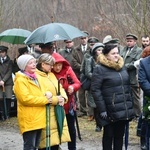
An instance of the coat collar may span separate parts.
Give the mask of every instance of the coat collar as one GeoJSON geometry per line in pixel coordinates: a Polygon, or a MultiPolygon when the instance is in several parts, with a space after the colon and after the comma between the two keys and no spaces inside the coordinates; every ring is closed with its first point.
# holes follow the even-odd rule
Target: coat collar
{"type": "Polygon", "coordinates": [[[117,63],[112,61],[108,60],[104,54],[100,54],[98,57],[98,62],[103,65],[107,67],[115,69],[117,71],[121,70],[123,68],[124,64],[123,58],[120,56],[119,55],[119,59],[117,63]]]}

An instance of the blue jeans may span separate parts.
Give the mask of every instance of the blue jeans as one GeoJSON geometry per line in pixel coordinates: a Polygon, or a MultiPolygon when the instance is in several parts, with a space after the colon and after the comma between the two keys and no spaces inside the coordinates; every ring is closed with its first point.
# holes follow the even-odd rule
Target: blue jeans
{"type": "Polygon", "coordinates": [[[42,129],[37,129],[39,130],[36,130],[25,132],[23,134],[24,147],[23,150],[34,150],[38,149],[40,141],[41,133],[42,129]]]}
{"type": "Polygon", "coordinates": [[[75,122],[75,118],[74,114],[73,116],[69,114],[66,114],[66,117],[68,126],[71,139],[71,142],[68,142],[68,149],[71,150],[76,150],[76,133],[75,122]]]}

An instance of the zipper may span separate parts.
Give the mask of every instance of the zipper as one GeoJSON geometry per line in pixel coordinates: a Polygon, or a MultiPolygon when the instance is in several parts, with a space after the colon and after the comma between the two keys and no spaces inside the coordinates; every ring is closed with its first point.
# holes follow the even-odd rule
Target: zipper
{"type": "Polygon", "coordinates": [[[121,73],[119,73],[120,78],[121,80],[123,93],[124,98],[124,102],[126,110],[127,116],[127,120],[129,117],[128,116],[128,112],[126,102],[125,92],[123,84],[123,79],[121,73]]]}

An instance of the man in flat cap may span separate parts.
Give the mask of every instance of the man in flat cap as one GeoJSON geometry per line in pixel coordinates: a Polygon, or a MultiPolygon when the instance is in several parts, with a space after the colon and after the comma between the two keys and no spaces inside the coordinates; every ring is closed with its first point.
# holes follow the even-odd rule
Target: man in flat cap
{"type": "Polygon", "coordinates": [[[72,68],[72,53],[74,50],[74,42],[71,40],[64,40],[65,46],[65,48],[64,49],[60,49],[58,52],[61,56],[62,55],[70,64],[72,68]]]}
{"type": "Polygon", "coordinates": [[[10,60],[9,56],[7,54],[8,47],[4,46],[0,46],[0,90],[1,88],[0,93],[0,111],[1,119],[4,120],[10,117],[9,116],[11,106],[12,90],[13,85],[12,72],[12,60],[10,60]],[[3,93],[3,89],[5,89],[6,101],[4,101],[3,93]]]}
{"type": "MultiPolygon", "coordinates": [[[[88,41],[89,35],[87,31],[82,31],[87,35],[85,36],[80,38],[80,44],[76,47],[75,47],[73,52],[72,53],[72,66],[73,70],[80,81],[80,74],[81,64],[83,60],[84,54],[86,54],[89,50],[90,48],[87,41],[88,41]]],[[[87,115],[86,103],[85,90],[81,88],[80,89],[77,94],[78,96],[77,95],[79,102],[79,109],[80,113],[79,111],[78,116],[87,115]]]]}
{"type": "MultiPolygon", "coordinates": [[[[87,76],[85,75],[85,71],[87,67],[87,65],[86,65],[88,60],[92,57],[91,52],[94,45],[94,44],[99,42],[99,39],[95,37],[90,37],[88,40],[89,47],[89,51],[86,52],[88,53],[85,53],[83,58],[80,70],[81,76],[80,74],[80,78],[82,76],[84,78],[83,76],[87,76]]],[[[91,97],[91,95],[90,90],[87,90],[87,98],[88,110],[87,115],[88,113],[88,121],[92,121],[94,118],[94,107],[90,106],[89,104],[91,97]]],[[[81,86],[82,88],[82,85],[81,86]]]]}
{"type": "Polygon", "coordinates": [[[121,56],[123,57],[125,66],[128,72],[130,79],[131,86],[133,95],[133,99],[134,105],[133,107],[135,112],[136,117],[139,117],[141,112],[141,108],[140,95],[139,86],[137,78],[137,70],[135,66],[134,67],[134,62],[138,60],[139,58],[140,60],[142,50],[141,48],[137,46],[137,39],[138,39],[136,35],[130,33],[126,35],[126,45],[122,51],[120,53],[121,56]]]}
{"type": "Polygon", "coordinates": [[[123,47],[120,43],[118,38],[112,38],[112,36],[110,35],[108,35],[104,37],[103,42],[104,45],[117,45],[119,50],[119,53],[123,48],[123,47]]]}

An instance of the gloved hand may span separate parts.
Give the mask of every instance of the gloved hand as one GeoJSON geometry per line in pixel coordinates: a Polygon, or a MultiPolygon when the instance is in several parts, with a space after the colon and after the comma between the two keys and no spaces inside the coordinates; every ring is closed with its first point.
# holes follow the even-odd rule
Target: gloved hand
{"type": "Polygon", "coordinates": [[[102,119],[106,119],[107,117],[107,112],[103,112],[101,113],[100,114],[100,115],[102,119]]]}

